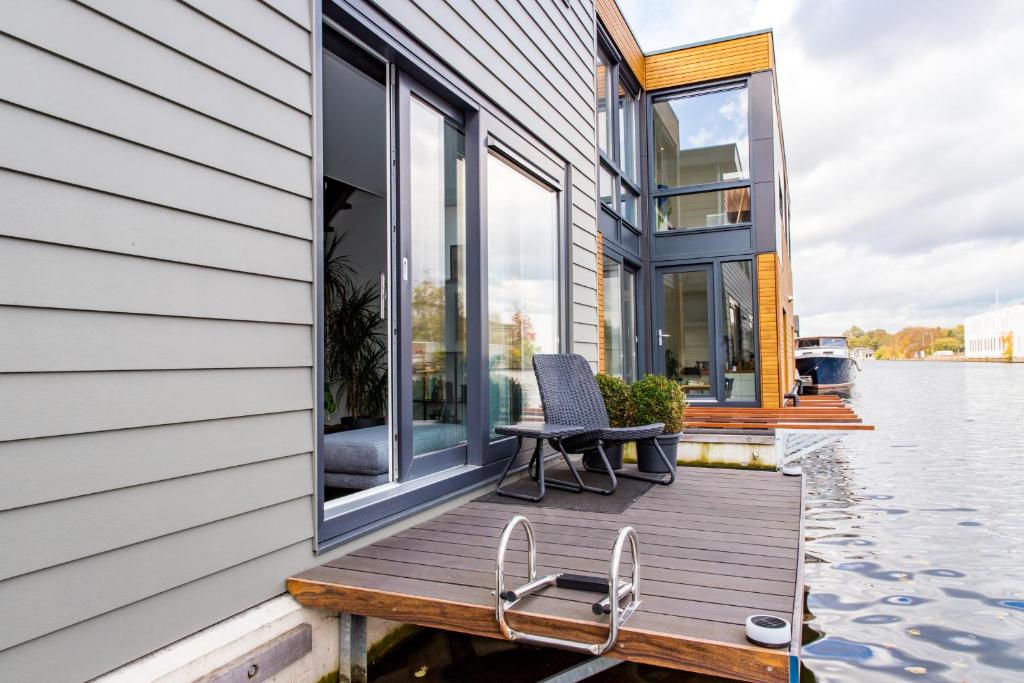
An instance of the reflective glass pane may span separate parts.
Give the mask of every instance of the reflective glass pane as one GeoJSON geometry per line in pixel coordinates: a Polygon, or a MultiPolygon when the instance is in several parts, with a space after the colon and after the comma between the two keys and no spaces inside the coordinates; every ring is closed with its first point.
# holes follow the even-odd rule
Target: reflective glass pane
{"type": "Polygon", "coordinates": [[[502,159],[490,154],[487,161],[489,368],[490,378],[490,427],[527,420],[543,421],[542,406],[532,367],[532,356],[537,353],[556,353],[559,347],[559,297],[558,198],[557,193],[539,184],[502,159]]]}
{"type": "Polygon", "coordinates": [[[711,396],[708,289],[709,272],[704,270],[664,273],[661,278],[662,327],[659,331],[659,351],[662,355],[666,376],[680,382],[688,396],[711,396]]]}
{"type": "Polygon", "coordinates": [[[613,91],[611,85],[611,78],[612,70],[608,59],[599,50],[596,62],[596,89],[597,111],[597,139],[599,148],[607,154],[611,155],[611,122],[611,96],[613,91]]]}
{"type": "Polygon", "coordinates": [[[655,165],[655,182],[658,189],[714,182],[749,179],[748,99],[745,87],[729,90],[688,96],[657,102],[653,106],[653,114],[655,165]]]}
{"type": "Polygon", "coordinates": [[[724,340],[725,352],[722,364],[725,380],[725,401],[755,401],[755,366],[753,284],[751,261],[737,261],[722,263],[724,340]]]}
{"type": "Polygon", "coordinates": [[[623,271],[623,294],[622,299],[623,305],[622,324],[624,344],[623,349],[623,377],[628,383],[637,380],[637,351],[636,328],[636,313],[637,309],[635,281],[636,277],[634,272],[628,269],[623,271]]]}
{"type": "Polygon", "coordinates": [[[719,191],[655,198],[657,231],[718,227],[751,222],[750,191],[748,187],[743,187],[719,191]]]}
{"type": "Polygon", "coordinates": [[[618,161],[625,177],[636,180],[637,113],[637,99],[620,84],[619,90],[619,114],[618,118],[619,132],[619,154],[618,161]]]}
{"type": "Polygon", "coordinates": [[[623,321],[624,317],[622,295],[622,265],[616,261],[606,256],[603,259],[603,305],[605,373],[618,377],[624,377],[623,358],[624,338],[623,321]]]}
{"type": "Polygon", "coordinates": [[[638,198],[624,182],[620,189],[620,215],[625,219],[634,225],[637,225],[637,212],[638,198]]]}
{"type": "Polygon", "coordinates": [[[607,171],[603,165],[598,164],[598,190],[601,203],[614,210],[616,209],[614,192],[615,192],[612,175],[607,171]]]}
{"type": "Polygon", "coordinates": [[[412,296],[412,380],[413,447],[415,455],[438,450],[466,442],[466,385],[465,240],[465,139],[463,133],[448,123],[439,112],[413,99],[410,112],[410,186],[412,243],[410,269],[412,296]]]}

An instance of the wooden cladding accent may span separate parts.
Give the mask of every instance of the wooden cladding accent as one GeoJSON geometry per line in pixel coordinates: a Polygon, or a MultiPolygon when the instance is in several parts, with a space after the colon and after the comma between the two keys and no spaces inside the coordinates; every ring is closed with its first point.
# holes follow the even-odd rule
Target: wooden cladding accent
{"type": "Polygon", "coordinates": [[[598,17],[622,55],[642,87],[646,89],[645,80],[645,56],[620,10],[615,0],[596,0],[596,8],[598,17]]]}
{"type": "Polygon", "coordinates": [[[780,330],[779,296],[778,287],[778,259],[773,252],[758,254],[756,259],[757,273],[757,283],[761,384],[761,407],[766,408],[780,408],[782,404],[782,396],[785,391],[782,387],[780,341],[782,337],[780,330]]]}
{"type": "Polygon", "coordinates": [[[645,88],[649,90],[672,87],[742,75],[772,68],[772,41],[770,32],[752,35],[650,55],[645,57],[645,88]]]}
{"type": "Polygon", "coordinates": [[[606,368],[606,342],[605,338],[603,264],[603,234],[598,231],[596,240],[597,303],[598,333],[598,372],[603,373],[606,368]]]}
{"type": "Polygon", "coordinates": [[[769,31],[648,55],[644,54],[615,0],[596,0],[595,6],[598,18],[643,88],[648,91],[738,76],[774,67],[772,35],[769,31]]]}

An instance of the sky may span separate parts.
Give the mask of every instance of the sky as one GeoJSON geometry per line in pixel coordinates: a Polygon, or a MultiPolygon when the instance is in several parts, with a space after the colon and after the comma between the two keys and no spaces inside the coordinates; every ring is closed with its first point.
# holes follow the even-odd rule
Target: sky
{"type": "Polygon", "coordinates": [[[1002,304],[1024,301],[1024,4],[1016,0],[617,0],[645,52],[765,28],[773,28],[791,196],[795,301],[803,335],[838,334],[851,325],[895,331],[909,325],[954,325],[974,313],[1002,304]]]}

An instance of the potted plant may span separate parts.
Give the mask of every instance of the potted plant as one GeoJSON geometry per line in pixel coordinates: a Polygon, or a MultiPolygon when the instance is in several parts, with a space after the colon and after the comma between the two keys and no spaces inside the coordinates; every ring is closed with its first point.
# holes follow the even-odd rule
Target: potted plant
{"type": "MultiPolygon", "coordinates": [[[[677,456],[679,438],[683,429],[684,412],[686,403],[685,395],[679,383],[660,375],[649,374],[632,385],[630,395],[634,424],[640,425],[661,422],[665,425],[661,436],[655,437],[674,469],[677,456]]],[[[637,443],[637,466],[640,471],[650,473],[665,473],[667,470],[653,443],[645,441],[637,443]]]]}
{"type": "MultiPolygon", "coordinates": [[[[611,427],[619,427],[630,426],[632,417],[632,409],[630,397],[630,387],[620,378],[602,373],[595,376],[606,407],[611,427]]],[[[617,444],[603,449],[613,470],[621,469],[623,462],[623,444],[617,444]]],[[[601,471],[605,469],[599,455],[595,450],[583,455],[583,463],[588,469],[601,471]]]]}

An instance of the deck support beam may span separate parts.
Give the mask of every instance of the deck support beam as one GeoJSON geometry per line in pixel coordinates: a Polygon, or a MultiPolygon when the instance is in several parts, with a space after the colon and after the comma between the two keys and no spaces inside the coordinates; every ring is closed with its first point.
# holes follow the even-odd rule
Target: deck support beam
{"type": "Polygon", "coordinates": [[[339,683],[368,683],[367,639],[367,617],[346,613],[339,613],[339,683]]]}
{"type": "Polygon", "coordinates": [[[594,657],[583,661],[552,676],[543,679],[538,683],[577,683],[620,664],[624,664],[624,660],[610,657],[594,657]]]}

